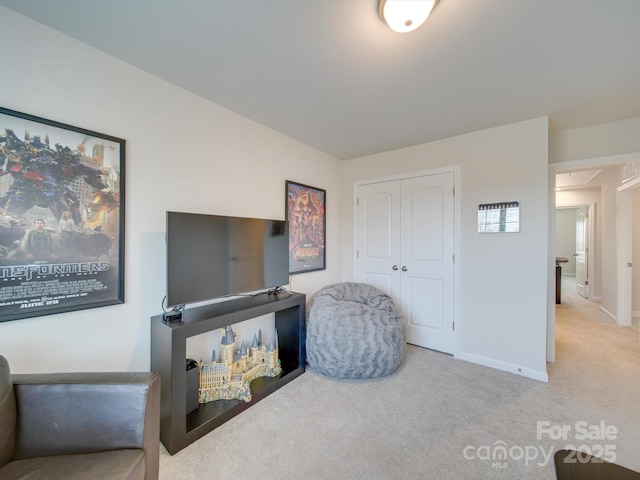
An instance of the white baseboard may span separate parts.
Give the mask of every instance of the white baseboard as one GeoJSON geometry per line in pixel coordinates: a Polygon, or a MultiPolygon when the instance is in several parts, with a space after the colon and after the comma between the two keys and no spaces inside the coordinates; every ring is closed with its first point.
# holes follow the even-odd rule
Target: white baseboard
{"type": "Polygon", "coordinates": [[[611,318],[617,323],[617,319],[615,315],[614,315],[606,309],[604,307],[600,306],[600,310],[601,310],[611,318]]]}
{"type": "Polygon", "coordinates": [[[473,363],[504,371],[536,380],[548,383],[548,373],[545,371],[540,371],[519,367],[515,365],[476,355],[462,352],[457,352],[455,358],[467,361],[473,363]]]}

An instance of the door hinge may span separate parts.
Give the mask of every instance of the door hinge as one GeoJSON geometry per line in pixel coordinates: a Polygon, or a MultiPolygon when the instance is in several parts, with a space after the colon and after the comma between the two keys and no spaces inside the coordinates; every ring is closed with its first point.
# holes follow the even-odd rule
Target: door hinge
{"type": "Polygon", "coordinates": [[[453,196],[455,196],[455,185],[452,189],[453,193],[453,196]]]}
{"type": "Polygon", "coordinates": [[[584,284],[586,287],[589,283],[588,280],[585,280],[584,284]]]}
{"type": "Polygon", "coordinates": [[[357,197],[356,200],[356,206],[359,206],[359,197],[357,197]]]}
{"type": "Polygon", "coordinates": [[[358,260],[359,256],[359,252],[357,249],[356,253],[356,257],[358,260]]]}
{"type": "Polygon", "coordinates": [[[452,330],[455,330],[455,322],[452,322],[452,330]]]}
{"type": "Polygon", "coordinates": [[[453,263],[455,263],[455,254],[452,255],[453,259],[453,263]]]}

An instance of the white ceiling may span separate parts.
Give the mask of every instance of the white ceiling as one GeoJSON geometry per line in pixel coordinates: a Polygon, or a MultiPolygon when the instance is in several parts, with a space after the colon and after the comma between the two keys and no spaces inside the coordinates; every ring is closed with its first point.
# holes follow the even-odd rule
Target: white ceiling
{"type": "MultiPolygon", "coordinates": [[[[603,171],[602,167],[597,169],[579,170],[563,173],[556,174],[556,185],[555,183],[556,190],[562,190],[600,186],[600,180],[599,176],[603,171]]],[[[614,167],[605,167],[609,169],[614,167]]]]}
{"type": "Polygon", "coordinates": [[[398,35],[379,20],[376,0],[0,0],[4,5],[253,120],[342,159],[395,149],[549,114],[551,130],[572,128],[640,116],[640,0],[440,0],[428,21],[416,31],[398,35]]]}

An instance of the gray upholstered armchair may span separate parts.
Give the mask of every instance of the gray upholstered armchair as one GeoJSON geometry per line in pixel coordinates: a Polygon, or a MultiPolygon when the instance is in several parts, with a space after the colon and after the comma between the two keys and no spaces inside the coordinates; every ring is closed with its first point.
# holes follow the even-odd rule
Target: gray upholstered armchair
{"type": "Polygon", "coordinates": [[[7,480],[26,478],[50,479],[135,479],[154,480],[158,478],[159,460],[159,432],[160,378],[157,373],[80,373],[11,375],[6,359],[0,355],[0,478],[7,480]]]}

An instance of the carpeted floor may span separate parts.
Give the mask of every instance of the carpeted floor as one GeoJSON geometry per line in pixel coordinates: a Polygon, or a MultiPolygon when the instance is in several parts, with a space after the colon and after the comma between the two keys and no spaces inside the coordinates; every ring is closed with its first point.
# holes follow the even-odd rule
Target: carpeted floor
{"type": "Polygon", "coordinates": [[[335,479],[538,479],[555,479],[552,454],[557,449],[575,445],[640,471],[640,409],[637,404],[640,393],[640,345],[637,331],[617,326],[594,304],[572,294],[570,285],[563,290],[563,303],[557,307],[557,361],[549,366],[549,384],[465,362],[437,352],[410,346],[404,363],[393,375],[376,381],[347,382],[328,379],[309,371],[172,457],[161,447],[160,478],[186,480],[252,478],[264,480],[335,479]]]}

